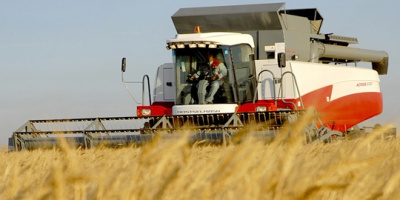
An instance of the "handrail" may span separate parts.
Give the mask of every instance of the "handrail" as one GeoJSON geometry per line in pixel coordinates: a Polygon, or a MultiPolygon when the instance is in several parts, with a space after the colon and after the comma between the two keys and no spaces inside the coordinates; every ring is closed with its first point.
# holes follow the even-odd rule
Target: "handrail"
{"type": "Polygon", "coordinates": [[[255,90],[253,99],[253,103],[255,103],[256,97],[258,93],[258,86],[260,82],[259,83],[260,75],[265,72],[269,72],[272,76],[273,80],[272,81],[273,85],[274,101],[275,106],[277,106],[277,102],[276,93],[274,81],[275,81],[275,77],[272,71],[268,70],[262,70],[258,75],[256,80],[257,84],[255,90]]]}
{"type": "Polygon", "coordinates": [[[141,83],[139,82],[125,82],[124,77],[124,72],[122,72],[122,82],[128,92],[136,104],[140,104],[142,103],[138,102],[128,87],[126,83],[141,83]]]}
{"type": "Polygon", "coordinates": [[[148,89],[149,101],[149,105],[151,105],[151,99],[150,84],[150,80],[148,75],[146,73],[143,77],[141,82],[137,81],[133,81],[127,82],[124,80],[124,75],[123,77],[124,72],[122,72],[122,82],[126,89],[129,93],[132,98],[135,102],[137,104],[142,104],[144,107],[145,98],[145,94],[144,96],[145,90],[145,78],[147,81],[148,89]],[[142,102],[138,102],[130,90],[127,85],[127,83],[141,83],[142,85],[142,102]]]}
{"type": "Polygon", "coordinates": [[[144,92],[145,88],[144,84],[145,78],[147,78],[148,88],[149,101],[149,105],[151,105],[151,99],[150,88],[150,84],[149,77],[148,75],[144,75],[142,81],[142,100],[143,104],[141,105],[144,105],[144,100],[145,102],[144,97],[144,92]]]}
{"type": "MultiPolygon", "coordinates": [[[[287,74],[291,74],[294,80],[295,85],[298,95],[299,95],[299,99],[301,104],[301,107],[304,111],[304,106],[301,96],[297,82],[296,78],[293,72],[289,71],[287,71],[282,74],[281,79],[283,79],[283,77],[287,74]]],[[[285,102],[283,98],[283,94],[282,93],[282,98],[281,98],[283,103],[289,104],[293,104],[295,109],[297,110],[297,106],[292,102],[285,102]]],[[[281,88],[283,88],[283,81],[281,81],[281,88]]]]}
{"type": "Polygon", "coordinates": [[[278,99],[282,100],[283,103],[288,104],[292,104],[297,111],[297,106],[292,102],[286,102],[283,97],[283,80],[282,82],[283,77],[287,74],[291,74],[293,78],[295,84],[296,90],[298,94],[301,105],[301,108],[304,109],[304,106],[299,89],[297,82],[297,80],[293,72],[289,71],[284,72],[281,76],[280,86],[280,90],[278,96],[276,93],[275,82],[276,79],[272,71],[268,70],[263,70],[258,73],[257,80],[256,79],[257,84],[255,90],[253,99],[253,103],[255,103],[256,97],[258,93],[258,87],[261,74],[265,72],[269,72],[272,76],[273,80],[273,91],[274,97],[273,95],[275,107],[276,105],[277,107],[277,101],[278,99]],[[279,95],[280,93],[281,95],[280,97],[279,95]]]}

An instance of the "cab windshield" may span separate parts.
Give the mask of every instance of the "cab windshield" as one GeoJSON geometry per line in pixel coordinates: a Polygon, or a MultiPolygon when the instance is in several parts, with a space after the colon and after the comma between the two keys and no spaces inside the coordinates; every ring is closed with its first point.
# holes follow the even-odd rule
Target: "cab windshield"
{"type": "Polygon", "coordinates": [[[237,103],[251,101],[253,92],[252,92],[254,84],[247,78],[253,74],[253,62],[249,59],[252,52],[251,48],[247,45],[239,45],[237,46],[220,46],[217,48],[190,48],[174,49],[173,54],[175,66],[176,88],[176,105],[203,104],[216,104],[237,103]],[[242,74],[236,74],[235,71],[237,71],[242,74]]]}

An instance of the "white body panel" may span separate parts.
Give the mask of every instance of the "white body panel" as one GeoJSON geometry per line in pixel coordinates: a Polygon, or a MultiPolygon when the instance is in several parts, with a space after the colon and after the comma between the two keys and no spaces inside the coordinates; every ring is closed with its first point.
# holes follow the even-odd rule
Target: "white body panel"
{"type": "MultiPolygon", "coordinates": [[[[331,101],[351,94],[370,92],[380,92],[379,82],[379,77],[376,71],[374,70],[358,67],[354,67],[305,62],[293,61],[287,62],[287,66],[284,68],[279,68],[275,60],[258,60],[256,63],[256,73],[266,69],[272,72],[276,79],[280,79],[282,74],[287,71],[291,71],[295,76],[299,89],[301,97],[302,96],[329,86],[332,86],[332,91],[331,96],[327,97],[327,101],[331,101]]],[[[261,82],[258,88],[258,99],[273,99],[274,95],[272,86],[275,85],[276,95],[278,95],[280,84],[274,84],[270,73],[265,72],[261,74],[259,81],[261,82]]],[[[294,80],[290,74],[286,74],[283,80],[283,98],[286,99],[294,99],[299,98],[294,80]]]]}
{"type": "Polygon", "coordinates": [[[174,68],[172,63],[166,63],[158,67],[157,73],[154,90],[154,98],[153,96],[154,102],[156,102],[175,101],[175,87],[174,68]]]}
{"type": "Polygon", "coordinates": [[[301,95],[304,95],[327,86],[333,86],[330,100],[334,100],[338,98],[353,94],[369,92],[380,92],[379,83],[379,78],[378,73],[374,70],[358,67],[331,65],[315,63],[299,62],[291,61],[289,65],[296,77],[299,87],[301,95]]]}
{"type": "Polygon", "coordinates": [[[279,88],[280,84],[275,84],[272,75],[273,74],[273,75],[275,79],[279,79],[281,78],[281,74],[289,70],[291,68],[287,67],[283,68],[279,68],[277,61],[274,59],[269,60],[256,60],[255,62],[256,70],[256,74],[260,83],[259,82],[258,89],[258,99],[262,100],[269,99],[273,99],[279,92],[282,93],[278,96],[285,98],[287,93],[289,93],[293,95],[294,90],[292,88],[294,87],[288,87],[288,83],[284,83],[285,90],[279,90],[279,88]],[[267,70],[273,73],[266,72],[261,73],[259,77],[258,78],[259,73],[264,70],[267,70]],[[272,87],[275,87],[275,95],[274,92],[274,88],[272,87]]]}
{"type": "Polygon", "coordinates": [[[174,76],[174,70],[172,66],[168,66],[168,67],[163,68],[163,86],[164,84],[163,91],[163,99],[165,100],[174,101],[175,99],[175,86],[174,81],[175,83],[174,76]]]}
{"type": "Polygon", "coordinates": [[[203,114],[207,114],[228,113],[234,113],[237,108],[238,104],[205,104],[203,105],[177,105],[173,106],[172,110],[172,114],[175,115],[184,115],[203,114]]]}
{"type": "Polygon", "coordinates": [[[334,83],[333,86],[332,95],[331,93],[330,101],[332,101],[351,94],[361,93],[374,92],[380,92],[379,80],[372,81],[356,80],[349,80],[349,81],[337,83],[334,83]]]}

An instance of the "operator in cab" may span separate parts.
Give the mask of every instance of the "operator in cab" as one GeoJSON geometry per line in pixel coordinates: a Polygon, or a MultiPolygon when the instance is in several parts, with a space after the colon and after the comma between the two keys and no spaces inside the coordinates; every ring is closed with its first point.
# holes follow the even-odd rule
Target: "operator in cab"
{"type": "Polygon", "coordinates": [[[205,93],[200,91],[201,90],[199,87],[199,82],[197,85],[199,102],[197,103],[202,104],[203,102],[199,99],[204,99],[205,97],[205,104],[212,104],[214,99],[214,96],[220,87],[224,82],[224,78],[227,74],[227,69],[223,62],[217,60],[213,54],[209,54],[208,57],[208,62],[209,60],[208,67],[210,69],[202,70],[203,69],[198,70],[195,74],[190,77],[189,80],[192,81],[196,79],[198,79],[202,76],[208,76],[210,80],[210,84],[207,80],[205,87],[207,87],[209,83],[211,86],[208,92],[205,93]]]}

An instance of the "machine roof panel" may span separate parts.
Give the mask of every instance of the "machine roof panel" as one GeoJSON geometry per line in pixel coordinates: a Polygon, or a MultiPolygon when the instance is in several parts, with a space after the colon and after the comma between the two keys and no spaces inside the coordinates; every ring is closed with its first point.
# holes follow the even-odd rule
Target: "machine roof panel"
{"type": "Polygon", "coordinates": [[[282,29],[278,14],[279,11],[286,3],[274,3],[272,4],[263,4],[243,5],[210,7],[190,8],[183,8],[178,10],[172,17],[176,29],[179,34],[193,33],[195,26],[200,26],[202,32],[228,32],[243,31],[266,30],[278,30],[282,29]]]}

